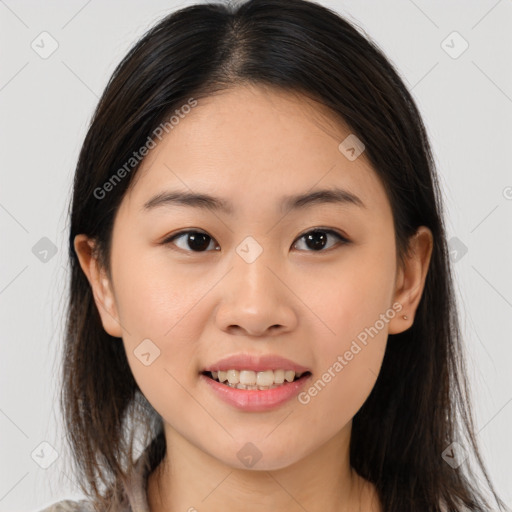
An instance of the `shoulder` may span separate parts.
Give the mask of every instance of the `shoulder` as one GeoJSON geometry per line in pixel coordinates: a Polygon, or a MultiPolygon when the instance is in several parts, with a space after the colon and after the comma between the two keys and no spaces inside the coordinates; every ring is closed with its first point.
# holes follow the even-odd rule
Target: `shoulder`
{"type": "Polygon", "coordinates": [[[85,500],[80,500],[76,501],[70,500],[63,500],[56,502],[38,512],[94,512],[94,508],[92,502],[85,500]]]}

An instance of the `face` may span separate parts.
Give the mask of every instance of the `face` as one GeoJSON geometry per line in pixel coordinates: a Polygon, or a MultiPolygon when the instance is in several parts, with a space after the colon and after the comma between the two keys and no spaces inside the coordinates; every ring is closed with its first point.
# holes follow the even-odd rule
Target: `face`
{"type": "MultiPolygon", "coordinates": [[[[122,339],[133,375],[145,396],[162,417],[167,430],[205,454],[232,467],[244,468],[243,450],[260,452],[259,469],[280,469],[303,459],[335,436],[350,430],[351,420],[367,398],[379,373],[389,332],[400,330],[405,294],[397,260],[391,207],[380,181],[363,154],[351,159],[338,146],[351,132],[312,101],[292,94],[249,87],[238,87],[200,101],[146,156],[114,219],[111,259],[112,279],[101,310],[105,330],[122,339]],[[267,390],[244,390],[214,382],[202,373],[207,369],[278,370],[295,367],[305,372],[299,380],[267,390]],[[162,193],[208,194],[222,200],[228,209],[207,207],[205,201],[192,204],[162,199],[162,193]],[[292,197],[324,190],[343,190],[337,201],[303,201],[293,207],[292,197]],[[218,362],[230,356],[248,356],[252,359],[219,366],[218,362]]],[[[243,372],[250,381],[254,374],[243,372]]]]}

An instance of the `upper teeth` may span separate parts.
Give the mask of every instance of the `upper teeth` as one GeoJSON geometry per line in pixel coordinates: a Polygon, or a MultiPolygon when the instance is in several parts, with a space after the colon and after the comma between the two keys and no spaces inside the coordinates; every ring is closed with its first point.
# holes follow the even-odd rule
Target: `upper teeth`
{"type": "MultiPolygon", "coordinates": [[[[233,370],[221,371],[212,371],[212,377],[221,382],[227,381],[231,384],[242,384],[248,386],[270,386],[274,384],[282,384],[285,380],[288,382],[292,382],[297,374],[292,370],[269,370],[257,372],[248,370],[233,370]]],[[[297,373],[298,379],[303,373],[297,373]]]]}

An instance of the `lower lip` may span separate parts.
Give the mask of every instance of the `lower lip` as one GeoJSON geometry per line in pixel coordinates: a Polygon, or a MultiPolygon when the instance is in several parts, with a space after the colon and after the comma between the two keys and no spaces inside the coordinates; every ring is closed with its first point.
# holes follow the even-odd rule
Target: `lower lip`
{"type": "Polygon", "coordinates": [[[311,377],[311,374],[291,382],[286,382],[278,387],[266,390],[247,390],[230,387],[200,373],[200,377],[204,380],[218,397],[230,405],[242,410],[250,412],[267,411],[278,407],[297,395],[311,377]]]}

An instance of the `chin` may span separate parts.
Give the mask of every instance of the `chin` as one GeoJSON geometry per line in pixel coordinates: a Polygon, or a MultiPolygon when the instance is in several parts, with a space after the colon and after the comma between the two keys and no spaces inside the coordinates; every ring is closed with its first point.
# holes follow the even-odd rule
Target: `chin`
{"type": "Polygon", "coordinates": [[[248,441],[240,446],[243,446],[236,450],[235,457],[226,459],[226,451],[218,460],[230,467],[234,469],[239,469],[257,471],[275,471],[284,469],[299,463],[305,455],[292,448],[285,453],[279,453],[280,449],[268,442],[264,447],[261,443],[248,441]]]}

